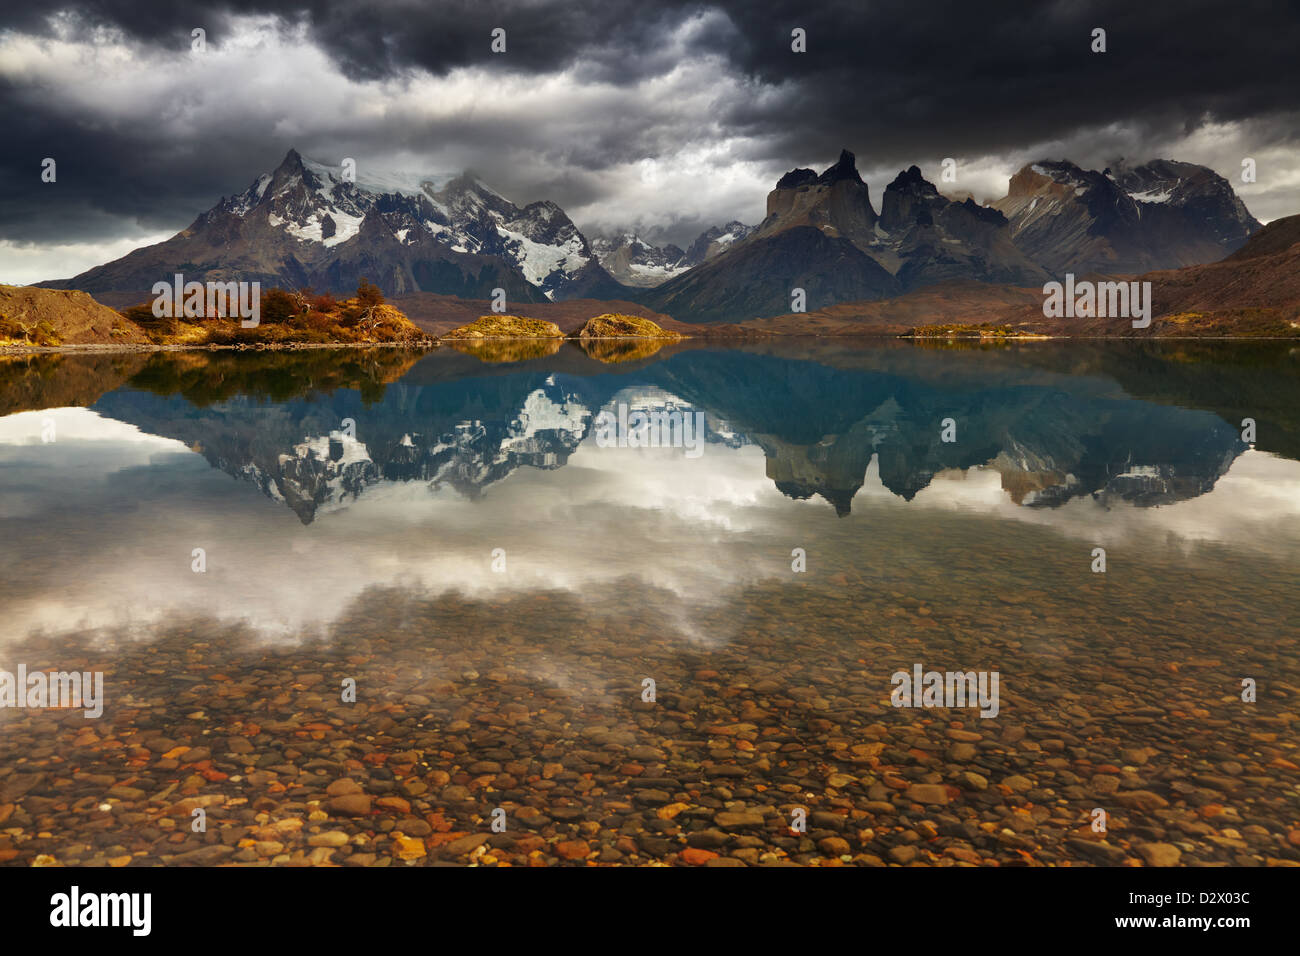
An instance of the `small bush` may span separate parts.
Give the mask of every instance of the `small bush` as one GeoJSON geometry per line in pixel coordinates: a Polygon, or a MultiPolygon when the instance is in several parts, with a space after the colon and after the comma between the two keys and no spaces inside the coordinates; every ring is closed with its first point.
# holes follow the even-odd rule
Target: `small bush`
{"type": "Polygon", "coordinates": [[[262,293],[260,308],[260,322],[268,324],[283,324],[299,312],[298,304],[294,295],[280,288],[274,287],[262,293]]]}
{"type": "Polygon", "coordinates": [[[334,326],[334,321],[330,315],[314,308],[307,313],[304,324],[307,329],[319,332],[327,332],[334,326]]]}
{"type": "Polygon", "coordinates": [[[359,282],[357,290],[357,298],[363,308],[385,304],[385,299],[383,294],[378,286],[372,283],[367,278],[362,277],[359,282]]]}

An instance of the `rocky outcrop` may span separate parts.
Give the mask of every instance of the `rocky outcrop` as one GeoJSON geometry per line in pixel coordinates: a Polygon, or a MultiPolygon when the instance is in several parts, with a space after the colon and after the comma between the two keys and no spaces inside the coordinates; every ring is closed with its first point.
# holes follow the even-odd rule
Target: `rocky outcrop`
{"type": "Polygon", "coordinates": [[[576,332],[575,337],[581,340],[604,338],[649,338],[676,339],[682,338],[678,333],[667,331],[651,320],[636,316],[621,314],[608,313],[591,318],[576,332]]]}
{"type": "Polygon", "coordinates": [[[142,330],[115,311],[100,303],[83,291],[46,289],[30,286],[0,285],[0,346],[121,345],[147,344],[149,340],[142,330]]]}
{"type": "Polygon", "coordinates": [[[970,197],[958,203],[940,194],[933,184],[924,179],[916,165],[899,174],[884,192],[879,234],[866,247],[883,263],[891,266],[905,291],[953,280],[973,280],[981,282],[1026,285],[1039,284],[1048,277],[1045,271],[1027,258],[1013,243],[1007,219],[996,210],[976,204],[970,197]]]}
{"type": "Polygon", "coordinates": [[[796,169],[782,177],[768,196],[766,217],[754,232],[754,237],[759,238],[795,228],[812,227],[831,237],[847,239],[861,246],[871,242],[878,217],[870,201],[868,186],[857,172],[854,154],[844,149],[837,162],[818,175],[810,169],[796,169]]]}
{"type": "Polygon", "coordinates": [[[553,322],[511,315],[493,315],[483,315],[473,322],[446,333],[443,337],[447,339],[513,338],[562,338],[563,334],[558,326],[553,322]]]}

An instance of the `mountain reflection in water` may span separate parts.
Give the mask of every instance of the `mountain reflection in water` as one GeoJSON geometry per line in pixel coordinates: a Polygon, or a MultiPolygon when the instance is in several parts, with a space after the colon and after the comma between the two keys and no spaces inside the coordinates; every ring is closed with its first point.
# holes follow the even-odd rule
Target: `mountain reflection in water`
{"type": "Polygon", "coordinates": [[[368,586],[402,581],[446,591],[588,586],[631,574],[701,605],[727,600],[744,581],[789,573],[790,551],[830,534],[842,549],[904,554],[916,534],[957,535],[954,515],[978,516],[987,540],[1015,539],[1033,524],[1091,546],[1121,542],[1211,542],[1273,556],[1295,555],[1300,464],[1259,448],[1292,450],[1296,356],[1277,347],[1042,346],[996,350],[842,347],[813,342],[726,349],[676,344],[645,360],[605,365],[567,342],[556,354],[516,363],[490,363],[447,349],[420,357],[397,352],[194,353],[41,358],[3,366],[3,407],[29,410],[0,419],[8,566],[16,627],[89,625],[169,615],[181,604],[290,629],[337,615],[368,586]],[[703,453],[694,458],[682,448],[601,448],[592,433],[596,415],[622,407],[704,415],[703,453]],[[77,575],[83,599],[70,607],[50,602],[51,582],[77,575]],[[200,546],[225,555],[204,577],[189,573],[189,551],[200,546]],[[510,575],[484,575],[482,565],[494,548],[510,546],[510,575]],[[118,557],[74,574],[80,546],[118,557]],[[1250,410],[1258,420],[1259,446],[1243,443],[1238,423],[1250,410]],[[296,584],[280,592],[265,586],[287,572],[296,584]],[[39,441],[46,421],[57,425],[57,442],[39,441]],[[956,441],[942,441],[944,419],[952,419],[956,441]]]}
{"type": "MultiPolygon", "coordinates": [[[[874,458],[882,487],[909,501],[943,472],[980,467],[996,471],[1011,501],[1030,507],[1054,507],[1081,495],[1148,506],[1189,499],[1208,492],[1247,448],[1240,425],[1201,407],[1197,393],[1185,404],[1158,403],[1128,394],[1101,374],[1057,374],[1031,348],[1018,355],[975,355],[915,349],[865,351],[835,364],[749,350],[686,349],[632,367],[583,365],[577,348],[567,345],[565,355],[490,367],[443,350],[408,365],[391,353],[373,370],[316,369],[322,356],[220,357],[217,363],[235,368],[206,378],[192,355],[158,355],[90,406],[96,413],[187,444],[221,470],[253,483],[307,522],[383,482],[419,481],[474,497],[522,467],[560,468],[590,436],[595,415],[623,401],[635,410],[675,409],[704,412],[710,446],[756,445],[766,458],[766,474],[783,494],[796,499],[820,497],[846,516],[874,458]],[[956,441],[942,441],[943,420],[953,419],[956,441]],[[238,369],[246,361],[268,367],[238,369]]],[[[1260,428],[1278,434],[1275,421],[1260,428]]]]}

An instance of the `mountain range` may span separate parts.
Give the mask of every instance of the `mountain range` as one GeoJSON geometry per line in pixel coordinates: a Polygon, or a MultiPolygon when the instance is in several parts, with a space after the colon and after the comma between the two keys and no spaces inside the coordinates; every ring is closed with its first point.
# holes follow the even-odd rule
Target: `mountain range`
{"type": "Polygon", "coordinates": [[[510,302],[532,302],[583,297],[616,298],[625,290],[602,268],[587,240],[557,204],[543,201],[518,207],[467,172],[440,184],[429,178],[392,176],[352,180],[342,169],[312,162],[291,149],[277,169],[258,177],[244,192],[222,200],[175,236],[60,283],[44,284],[93,292],[147,290],[162,277],[181,270],[191,280],[236,279],[290,288],[310,286],[322,291],[349,292],[366,276],[391,297],[423,290],[477,299],[490,298],[495,288],[504,288],[510,302]]]}
{"type": "Polygon", "coordinates": [[[808,312],[840,303],[887,299],[958,279],[1028,288],[1067,272],[1120,274],[1210,263],[1235,251],[1260,227],[1225,179],[1206,167],[1168,160],[1090,171],[1068,162],[1043,161],[1027,165],[1011,178],[1008,196],[987,205],[946,197],[912,165],[885,187],[878,212],[848,150],[822,172],[799,167],[782,176],[767,198],[766,216],[753,228],[734,221],[704,231],[684,250],[675,245],[656,246],[633,233],[589,239],[557,204],[543,200],[517,206],[469,172],[444,179],[388,173],[354,176],[289,151],[276,170],[261,175],[241,193],[221,200],[175,236],[73,277],[40,285],[89,292],[113,304],[146,299],[154,283],[182,271],[188,280],[240,280],[349,293],[364,275],[393,297],[426,293],[481,301],[502,288],[511,303],[544,303],[577,299],[624,300],[687,323],[726,323],[791,313],[794,289],[802,289],[808,312]]]}

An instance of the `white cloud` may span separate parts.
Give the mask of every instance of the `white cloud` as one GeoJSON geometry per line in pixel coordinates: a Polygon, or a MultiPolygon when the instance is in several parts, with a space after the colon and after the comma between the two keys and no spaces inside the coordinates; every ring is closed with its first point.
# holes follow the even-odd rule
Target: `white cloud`
{"type": "Polygon", "coordinates": [[[170,237],[171,233],[148,233],[100,242],[80,242],[49,244],[23,243],[0,239],[0,283],[14,285],[26,285],[46,280],[71,277],[91,268],[116,259],[136,249],[163,241],[170,237]]]}

